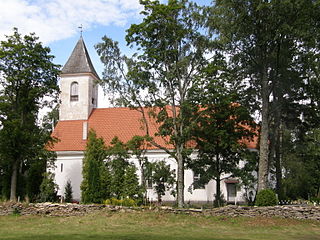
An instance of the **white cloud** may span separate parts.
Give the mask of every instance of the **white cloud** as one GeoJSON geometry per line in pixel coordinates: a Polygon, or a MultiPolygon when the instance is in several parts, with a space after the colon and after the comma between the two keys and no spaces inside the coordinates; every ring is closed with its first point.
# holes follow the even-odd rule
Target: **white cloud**
{"type": "Polygon", "coordinates": [[[137,17],[141,9],[138,0],[52,0],[0,0],[0,39],[4,39],[4,35],[11,35],[13,27],[17,27],[21,33],[26,34],[31,32],[35,32],[42,42],[46,43],[67,38],[77,33],[79,24],[82,24],[86,31],[98,25],[108,26],[112,24],[120,26],[126,24],[129,18],[137,17]]]}

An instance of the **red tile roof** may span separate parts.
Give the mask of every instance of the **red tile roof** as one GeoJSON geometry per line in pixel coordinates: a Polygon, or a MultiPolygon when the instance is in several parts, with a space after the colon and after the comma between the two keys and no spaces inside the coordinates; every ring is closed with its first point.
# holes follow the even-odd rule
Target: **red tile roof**
{"type": "MultiPolygon", "coordinates": [[[[126,142],[131,139],[134,135],[145,136],[146,132],[141,121],[141,113],[136,110],[132,110],[128,108],[95,108],[92,112],[88,120],[88,130],[93,128],[96,132],[98,137],[103,137],[107,146],[115,136],[118,136],[121,141],[126,142]]],[[[82,140],[83,134],[83,123],[87,120],[67,120],[63,121],[59,121],[52,135],[60,140],[52,148],[53,151],[80,151],[85,150],[86,144],[86,140],[82,140]]],[[[155,137],[156,125],[150,121],[150,135],[154,137],[157,143],[170,148],[161,137],[155,137]]],[[[153,145],[150,149],[157,149],[153,145]]]]}
{"type": "MultiPolygon", "coordinates": [[[[136,110],[132,110],[128,108],[98,108],[93,110],[88,120],[71,120],[59,121],[52,135],[60,140],[52,147],[52,151],[81,151],[85,150],[86,144],[86,140],[83,140],[83,123],[88,121],[88,130],[93,128],[96,132],[98,137],[103,137],[107,146],[115,136],[118,136],[121,141],[126,142],[131,139],[134,135],[145,136],[146,132],[141,121],[141,113],[136,110]]],[[[165,140],[160,137],[155,137],[156,129],[156,125],[149,120],[150,130],[150,135],[153,136],[156,142],[161,145],[170,148],[170,145],[166,144],[165,140]]],[[[256,139],[252,142],[245,141],[249,149],[250,148],[256,148],[256,139]]],[[[155,149],[157,148],[151,145],[150,149],[155,149]]]]}

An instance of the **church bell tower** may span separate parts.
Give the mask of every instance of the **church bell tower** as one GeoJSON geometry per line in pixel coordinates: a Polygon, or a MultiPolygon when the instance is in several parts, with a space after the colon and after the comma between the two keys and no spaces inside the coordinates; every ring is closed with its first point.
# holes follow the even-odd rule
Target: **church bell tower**
{"type": "Polygon", "coordinates": [[[60,120],[87,120],[91,113],[92,109],[97,107],[98,88],[97,83],[99,77],[93,66],[83,39],[81,36],[67,62],[63,68],[60,77],[60,101],[61,99],[59,116],[60,120]]]}

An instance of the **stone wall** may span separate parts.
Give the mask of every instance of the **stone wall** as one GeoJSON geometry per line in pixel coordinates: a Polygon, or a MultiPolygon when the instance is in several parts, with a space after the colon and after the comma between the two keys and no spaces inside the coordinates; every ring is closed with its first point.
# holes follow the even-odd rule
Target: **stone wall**
{"type": "Polygon", "coordinates": [[[286,218],[305,219],[320,220],[320,206],[284,206],[262,207],[254,207],[232,206],[228,206],[228,207],[212,209],[204,212],[208,215],[219,216],[230,216],[235,217],[239,216],[250,217],[260,216],[265,217],[281,217],[286,218]]]}
{"type": "Polygon", "coordinates": [[[14,203],[7,202],[7,203],[0,203],[0,215],[9,215],[14,213],[24,215],[38,215],[61,216],[74,216],[83,215],[100,211],[120,211],[124,212],[131,211],[159,211],[180,214],[178,213],[187,214],[202,214],[208,216],[224,216],[237,217],[241,216],[246,217],[281,217],[286,218],[320,220],[320,206],[284,206],[262,207],[227,206],[222,208],[208,209],[204,210],[200,209],[178,209],[170,207],[148,208],[133,208],[116,206],[100,205],[63,204],[41,203],[36,204],[14,203]]]}

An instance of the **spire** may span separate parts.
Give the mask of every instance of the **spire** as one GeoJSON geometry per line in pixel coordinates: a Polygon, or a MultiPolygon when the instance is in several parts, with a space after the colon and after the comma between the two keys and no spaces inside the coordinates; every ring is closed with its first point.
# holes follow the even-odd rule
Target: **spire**
{"type": "Polygon", "coordinates": [[[76,45],[72,53],[67,62],[64,66],[61,73],[64,74],[88,73],[92,73],[93,75],[99,79],[99,77],[94,68],[92,64],[91,60],[84,42],[82,36],[81,36],[76,45]]]}

